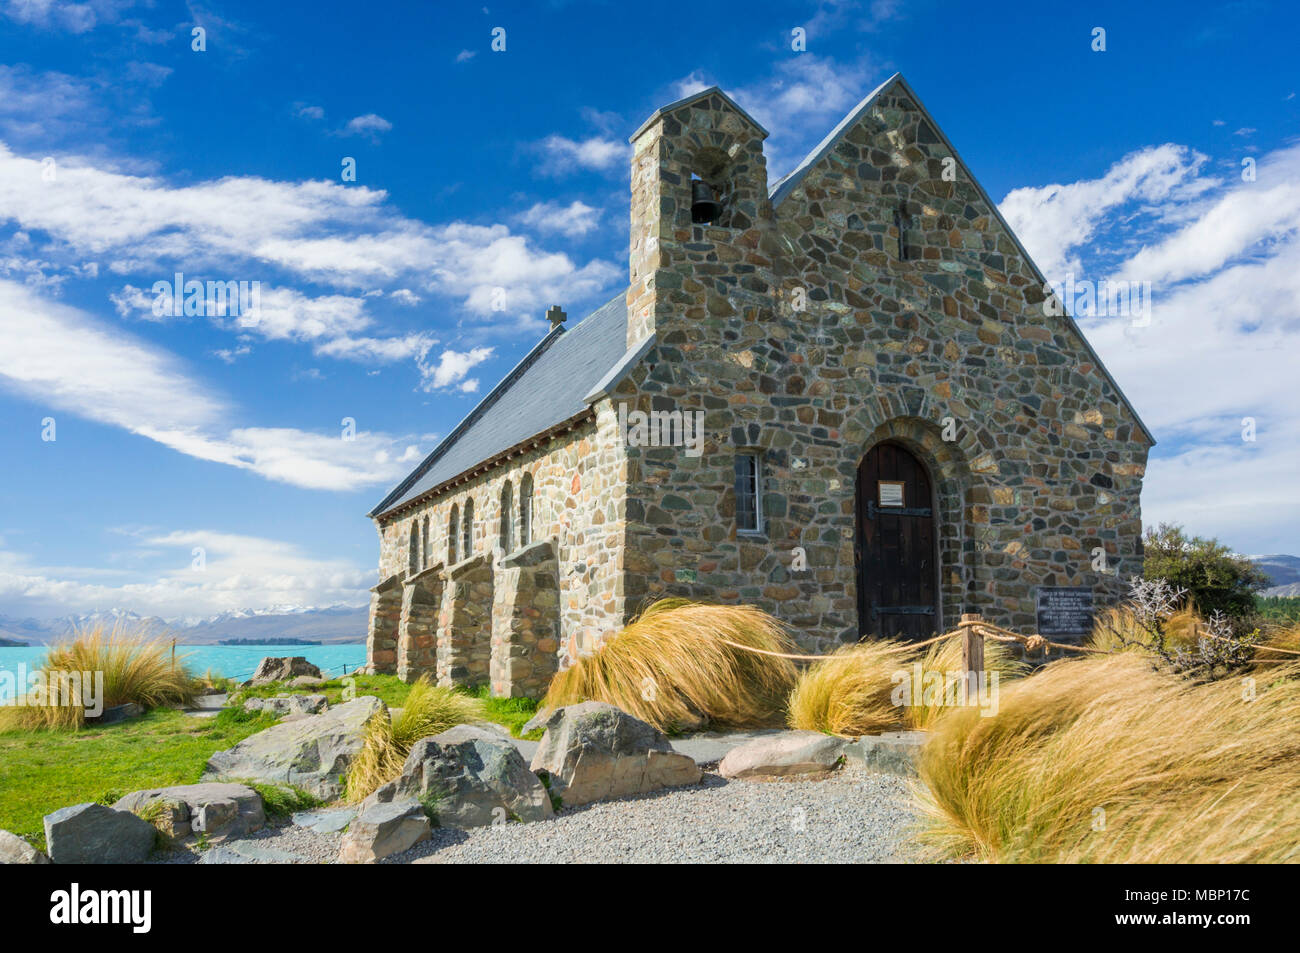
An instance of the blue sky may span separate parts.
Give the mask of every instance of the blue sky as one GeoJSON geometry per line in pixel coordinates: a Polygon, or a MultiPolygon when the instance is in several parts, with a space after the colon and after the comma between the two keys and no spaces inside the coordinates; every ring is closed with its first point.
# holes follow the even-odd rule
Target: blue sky
{"type": "Polygon", "coordinates": [[[657,30],[643,8],[618,3],[464,4],[298,4],[0,0],[0,615],[49,616],[119,606],[172,618],[269,605],[361,604],[375,576],[377,537],[364,514],[543,333],[545,306],[559,302],[575,320],[622,289],[626,277],[628,136],[655,107],[716,82],[769,128],[769,175],[785,173],[870,90],[897,70],[905,74],[1050,279],[1151,281],[1150,324],[1080,314],[1080,324],[1158,438],[1143,500],[1148,520],[1177,520],[1246,552],[1300,552],[1300,429],[1293,369],[1300,330],[1300,85],[1293,61],[1300,17],[1289,3],[1043,5],[926,3],[703,3],[663,8],[657,30]],[[190,279],[260,282],[258,319],[154,314],[154,285],[180,272],[190,279]],[[793,29],[805,31],[806,50],[792,50],[793,29]],[[1105,51],[1093,50],[1095,27],[1105,29],[1105,51]]]}

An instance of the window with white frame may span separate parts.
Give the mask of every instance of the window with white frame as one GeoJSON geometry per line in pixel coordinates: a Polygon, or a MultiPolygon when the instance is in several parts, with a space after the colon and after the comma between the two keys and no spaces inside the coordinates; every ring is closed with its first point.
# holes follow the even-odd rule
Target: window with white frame
{"type": "Polygon", "coordinates": [[[737,532],[757,534],[763,532],[762,509],[762,465],[761,456],[758,452],[747,451],[738,453],[735,458],[735,491],[737,532]]]}

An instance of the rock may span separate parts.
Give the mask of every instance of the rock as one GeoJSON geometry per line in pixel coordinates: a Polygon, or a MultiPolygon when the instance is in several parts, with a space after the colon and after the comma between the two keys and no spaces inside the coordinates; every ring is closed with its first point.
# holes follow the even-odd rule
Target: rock
{"type": "Polygon", "coordinates": [[[232,841],[225,845],[208,850],[201,854],[199,863],[203,864],[310,863],[309,859],[302,855],[270,847],[262,846],[252,841],[232,841]]]}
{"type": "Polygon", "coordinates": [[[128,702],[123,704],[105,708],[98,717],[87,718],[87,722],[99,726],[106,726],[138,717],[144,713],[144,709],[139,703],[128,702]]]}
{"type": "Polygon", "coordinates": [[[336,833],[345,829],[358,814],[358,810],[354,808],[329,808],[295,813],[291,816],[291,820],[294,825],[317,833],[326,834],[336,833]]]}
{"type": "Polygon", "coordinates": [[[44,827],[50,858],[55,864],[129,864],[143,862],[153,849],[156,832],[154,826],[130,812],[94,803],[85,803],[60,809],[44,817],[44,827]]]}
{"type": "Polygon", "coordinates": [[[789,731],[756,739],[732,749],[724,756],[719,765],[719,774],[726,778],[742,779],[784,777],[798,775],[822,774],[835,769],[847,743],[845,739],[812,731],[789,731]]]}
{"type": "Polygon", "coordinates": [[[384,803],[375,803],[364,808],[351,823],[342,841],[338,863],[371,863],[406,850],[429,837],[431,825],[420,802],[407,796],[384,803]]]}
{"type": "Polygon", "coordinates": [[[202,832],[217,840],[248,835],[265,826],[266,820],[262,798],[255,790],[243,784],[225,783],[201,783],[199,784],[140,790],[124,796],[113,805],[115,809],[141,814],[153,803],[162,802],[169,810],[163,816],[163,823],[154,823],[166,833],[178,838],[202,832]]]}
{"type": "Polygon", "coordinates": [[[555,709],[547,722],[546,731],[532,760],[532,771],[549,775],[551,793],[561,797],[565,805],[571,806],[648,792],[664,787],[694,784],[700,782],[701,772],[694,760],[673,750],[665,736],[651,725],[605,703],[586,702],[555,709]]]}
{"type": "Polygon", "coordinates": [[[326,680],[322,677],[318,677],[309,675],[301,675],[289,680],[288,686],[292,688],[313,688],[318,687],[324,684],[326,680]]]}
{"type": "Polygon", "coordinates": [[[907,777],[917,776],[917,766],[922,749],[929,735],[923,730],[883,732],[879,735],[862,736],[846,747],[845,753],[851,760],[860,761],[867,770],[907,777]]]}
{"type": "Polygon", "coordinates": [[[363,696],[322,713],[279,724],[246,738],[231,749],[214,754],[208,761],[202,780],[250,780],[295,785],[322,799],[330,800],[340,796],[343,789],[342,778],[362,747],[365,722],[386,708],[375,696],[363,696]]]}
{"type": "Polygon", "coordinates": [[[50,860],[45,854],[33,847],[24,839],[8,831],[0,830],[0,865],[17,865],[50,864],[50,860]]]}
{"type": "Polygon", "coordinates": [[[553,709],[539,709],[535,715],[518,730],[521,737],[525,736],[531,732],[537,730],[544,730],[553,712],[553,709]]]}
{"type": "Polygon", "coordinates": [[[547,791],[513,744],[495,732],[479,726],[461,724],[438,735],[422,739],[412,747],[399,778],[370,795],[377,802],[393,801],[399,797],[415,797],[426,801],[436,797],[436,815],[439,826],[463,829],[514,820],[529,822],[553,817],[554,812],[547,791]]]}
{"type": "Polygon", "coordinates": [[[277,717],[306,714],[312,715],[320,713],[328,708],[327,698],[324,694],[294,695],[285,694],[267,698],[250,698],[245,701],[243,706],[246,711],[266,711],[277,717]]]}
{"type": "Polygon", "coordinates": [[[263,657],[251,680],[251,684],[257,685],[275,681],[288,681],[299,676],[309,676],[320,679],[322,674],[318,667],[310,662],[304,657],[263,657]]]}

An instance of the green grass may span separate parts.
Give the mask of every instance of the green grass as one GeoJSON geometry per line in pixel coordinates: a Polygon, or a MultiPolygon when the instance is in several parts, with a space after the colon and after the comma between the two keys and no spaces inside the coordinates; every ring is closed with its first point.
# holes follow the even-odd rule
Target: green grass
{"type": "Polygon", "coordinates": [[[529,740],[539,740],[543,732],[538,728],[526,735],[520,735],[521,728],[538,712],[539,704],[537,700],[526,698],[490,698],[487,685],[480,685],[467,692],[484,702],[487,719],[508,728],[514,737],[529,740]]]}
{"type": "Polygon", "coordinates": [[[242,712],[226,711],[211,719],[194,718],[170,709],[155,709],[137,719],[105,727],[63,732],[28,730],[0,731],[0,827],[23,837],[44,850],[43,816],[60,808],[90,801],[110,804],[127,793],[145,788],[197,783],[209,756],[276,722],[264,713],[251,717],[242,712]]]}
{"type": "MultiPolygon", "coordinates": [[[[520,737],[519,731],[537,712],[539,704],[536,700],[524,698],[489,698],[487,685],[481,684],[472,688],[460,689],[465,695],[484,701],[486,720],[506,726],[515,737],[520,737]]],[[[355,681],[355,696],[376,695],[390,707],[403,707],[412,687],[392,675],[366,675],[352,677],[355,681]]],[[[345,687],[343,680],[335,679],[315,688],[292,688],[281,682],[240,690],[237,697],[239,701],[254,697],[264,698],[284,694],[325,694],[331,706],[341,703],[345,687]]],[[[527,740],[538,740],[542,732],[532,732],[527,740]]]]}
{"type": "MultiPolygon", "coordinates": [[[[290,687],[284,682],[275,682],[260,686],[241,689],[231,697],[232,703],[255,697],[264,698],[284,694],[324,694],[332,707],[343,702],[343,696],[347,686],[342,678],[334,678],[317,687],[290,687]]],[[[352,698],[369,695],[378,696],[388,707],[401,707],[412,687],[391,675],[361,675],[347,677],[353,688],[352,698]]]]}
{"type": "MultiPolygon", "coordinates": [[[[17,730],[0,732],[0,828],[22,836],[44,850],[43,816],[59,808],[90,801],[109,804],[128,793],[145,788],[197,783],[209,756],[277,723],[271,715],[227,708],[211,719],[191,717],[170,709],[154,709],[140,718],[106,727],[64,732],[17,730]]],[[[488,699],[485,686],[465,693],[483,701],[487,719],[505,726],[515,734],[537,710],[537,702],[526,699],[488,699]]],[[[402,707],[412,687],[393,676],[355,676],[355,695],[376,695],[391,707],[402,707]]],[[[275,786],[252,784],[262,795],[269,815],[308,809],[319,804],[310,796],[275,786]]],[[[289,689],[281,684],[242,690],[242,697],[264,697],[284,693],[324,693],[332,706],[341,703],[345,685],[337,678],[316,689],[289,689]]]]}

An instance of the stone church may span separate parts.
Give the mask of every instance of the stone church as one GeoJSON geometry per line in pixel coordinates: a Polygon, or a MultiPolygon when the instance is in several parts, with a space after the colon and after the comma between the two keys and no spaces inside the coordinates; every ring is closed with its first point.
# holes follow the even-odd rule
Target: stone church
{"type": "Polygon", "coordinates": [[[627,289],[571,327],[557,306],[545,337],[371,514],[381,539],[380,582],[373,588],[367,666],[411,680],[428,671],[442,684],[490,683],[493,695],[539,695],[557,668],[599,644],[652,600],[670,594],[711,602],[755,604],[785,621],[809,651],[876,636],[919,638],[944,631],[970,611],[1020,632],[1035,632],[1042,591],[1080,591],[1099,605],[1116,599],[1127,577],[1142,572],[1140,490],[1152,437],[986,194],[905,80],[897,74],[869,95],[788,176],[769,183],[760,125],[716,86],[661,108],[632,135],[630,275],[627,289]]]}

